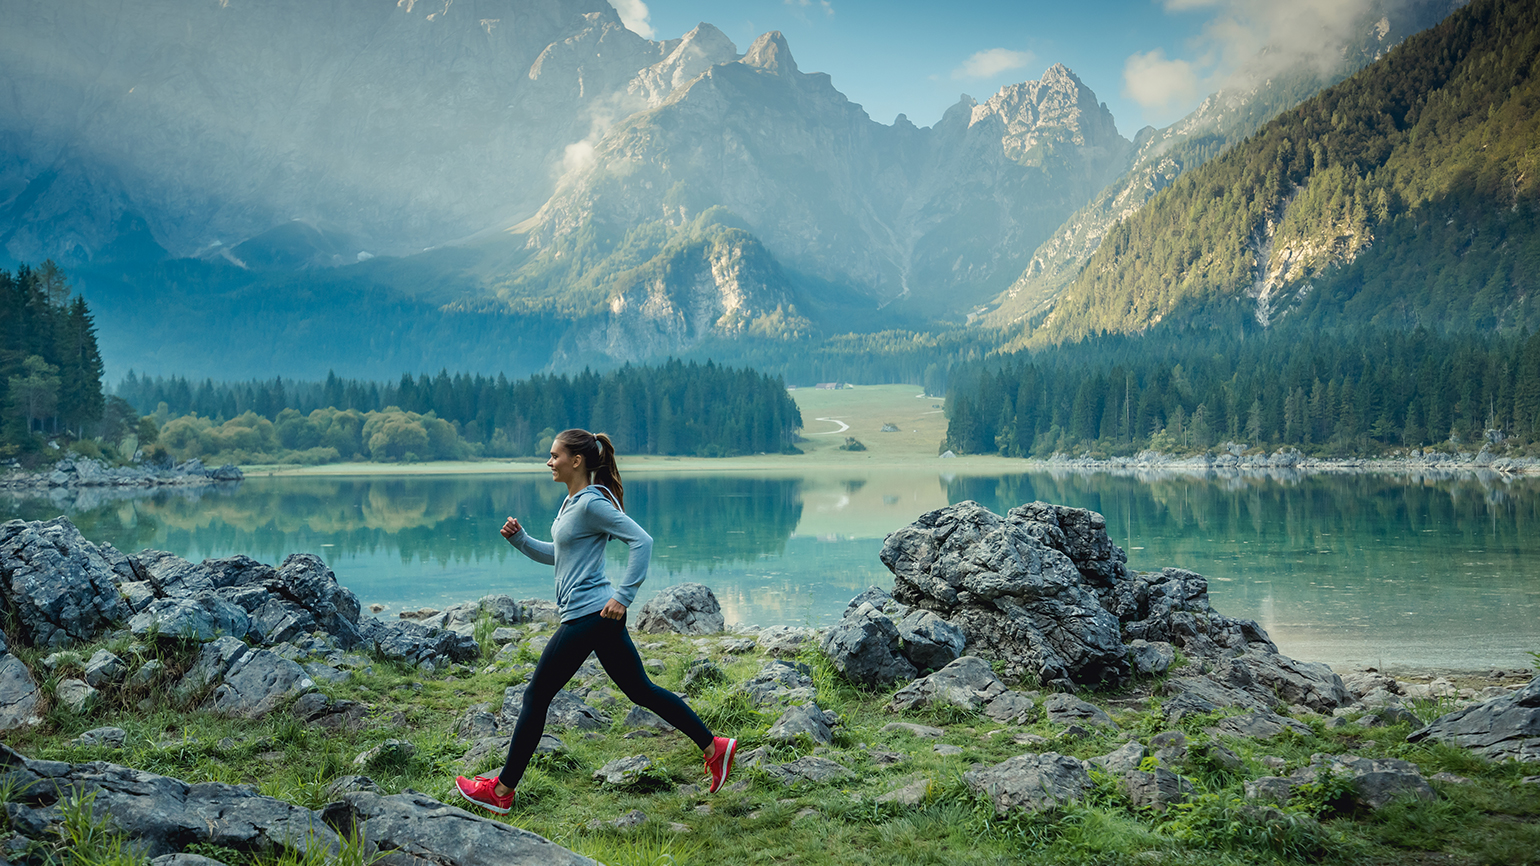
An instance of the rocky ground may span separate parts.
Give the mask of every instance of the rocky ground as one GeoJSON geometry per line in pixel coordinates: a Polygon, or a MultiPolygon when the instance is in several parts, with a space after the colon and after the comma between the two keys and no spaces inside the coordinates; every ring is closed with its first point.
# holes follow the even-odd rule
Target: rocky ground
{"type": "Polygon", "coordinates": [[[1080,471],[1103,471],[1134,474],[1159,473],[1217,475],[1259,475],[1291,478],[1310,473],[1378,472],[1407,473],[1430,478],[1449,477],[1462,474],[1522,475],[1540,473],[1540,457],[1511,456],[1486,445],[1474,451],[1445,452],[1433,449],[1412,449],[1382,457],[1323,458],[1306,456],[1294,448],[1281,448],[1269,453],[1261,449],[1249,449],[1244,445],[1227,444],[1210,453],[1195,455],[1176,455],[1153,451],[1143,451],[1129,457],[1095,458],[1057,454],[1041,463],[1048,466],[1071,468],[1080,471]]]}
{"type": "Polygon", "coordinates": [[[67,520],[0,525],[0,595],[7,618],[0,650],[0,806],[0,862],[196,863],[638,863],[1355,862],[1526,863],[1540,853],[1540,679],[1522,670],[1414,682],[1373,671],[1338,672],[1281,655],[1260,626],[1212,610],[1203,576],[1179,569],[1132,573],[1097,513],[1034,502],[1001,516],[964,502],[929,514],[889,538],[882,552],[895,586],[860,593],[831,629],[727,627],[710,589],[693,583],[662,592],[634,615],[633,630],[653,678],[685,695],[712,728],[744,742],[733,783],[716,795],[705,794],[698,750],[654,715],[629,703],[591,659],[552,706],[547,736],[506,820],[459,810],[452,776],[497,769],[529,674],[554,625],[550,603],[499,596],[388,621],[369,616],[316,556],[296,555],[273,567],[241,556],[195,564],[156,550],[129,555],[85,540],[67,520]]]}
{"type": "Polygon", "coordinates": [[[84,457],[66,457],[43,471],[27,472],[14,467],[0,475],[0,490],[27,492],[87,488],[136,488],[174,486],[181,487],[198,486],[243,480],[243,472],[231,463],[210,469],[196,458],[180,463],[160,465],[140,464],[128,466],[113,466],[103,461],[84,457]]]}

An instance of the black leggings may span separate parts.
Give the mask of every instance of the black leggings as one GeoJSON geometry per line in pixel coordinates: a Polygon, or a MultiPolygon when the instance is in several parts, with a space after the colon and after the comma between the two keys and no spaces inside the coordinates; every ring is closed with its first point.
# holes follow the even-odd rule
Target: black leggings
{"type": "Polygon", "coordinates": [[[630,701],[654,712],[705,750],[714,741],[711,732],[685,702],[674,693],[651,682],[645,673],[641,659],[628,633],[624,619],[605,619],[596,612],[559,625],[543,651],[524,694],[522,708],[513,732],[505,765],[498,778],[506,787],[515,788],[543,734],[548,707],[558,691],[569,681],[591,652],[596,653],[604,670],[630,701]]]}

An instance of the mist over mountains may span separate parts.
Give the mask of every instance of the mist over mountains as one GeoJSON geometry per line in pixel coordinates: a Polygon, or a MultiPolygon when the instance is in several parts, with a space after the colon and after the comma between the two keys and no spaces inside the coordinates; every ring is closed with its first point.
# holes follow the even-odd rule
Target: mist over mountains
{"type": "Polygon", "coordinates": [[[253,375],[391,375],[403,368],[526,372],[677,354],[710,339],[800,340],[810,336],[957,321],[992,310],[986,323],[1005,324],[1051,302],[1108,230],[1181,172],[1225,150],[1273,114],[1368,62],[1409,33],[1438,20],[1454,3],[1390,4],[1333,67],[1286,74],[1212,98],[1184,122],[1126,140],[1097,96],[1062,64],[979,102],[965,96],[932,127],[874,122],[823,74],[802,72],[780,33],[767,33],[742,50],[708,23],[677,39],[650,41],[628,30],[605,0],[273,1],[256,4],[167,0],[130,5],[89,0],[67,4],[7,4],[0,8],[0,74],[15,85],[0,92],[0,264],[54,259],[70,269],[98,313],[104,352],[115,367],[223,378],[253,375]]]}

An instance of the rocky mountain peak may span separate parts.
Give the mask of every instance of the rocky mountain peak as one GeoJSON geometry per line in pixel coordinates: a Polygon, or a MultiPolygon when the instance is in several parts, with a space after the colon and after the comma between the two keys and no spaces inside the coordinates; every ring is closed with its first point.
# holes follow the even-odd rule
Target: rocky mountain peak
{"type": "Polygon", "coordinates": [[[735,44],[717,28],[707,23],[702,23],[681,38],[664,44],[668,54],[661,61],[641,71],[629,86],[629,93],[645,97],[648,107],[657,107],[672,94],[716,64],[731,62],[739,58],[735,44]]]}
{"type": "Polygon", "coordinates": [[[780,31],[771,31],[760,36],[751,46],[742,59],[743,64],[779,75],[791,75],[799,71],[783,35],[780,31]]]}
{"type": "Polygon", "coordinates": [[[1061,64],[1055,64],[1046,71],[1040,80],[1004,86],[987,102],[972,109],[969,127],[997,120],[1002,126],[1008,154],[1016,158],[1040,144],[1052,141],[1084,146],[1122,148],[1128,145],[1118,132],[1111,113],[1070,69],[1061,64]]]}

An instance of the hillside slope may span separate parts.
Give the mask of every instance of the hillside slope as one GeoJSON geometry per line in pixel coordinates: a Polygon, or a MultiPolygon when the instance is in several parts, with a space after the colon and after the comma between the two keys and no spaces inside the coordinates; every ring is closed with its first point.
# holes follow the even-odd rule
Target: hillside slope
{"type": "Polygon", "coordinates": [[[1243,144],[1183,177],[1112,231],[1038,328],[1021,336],[1031,346],[1097,334],[1138,332],[1164,321],[1181,325],[1269,326],[1289,314],[1452,329],[1513,329],[1540,324],[1540,310],[1530,295],[1540,272],[1540,234],[1536,233],[1540,162],[1540,89],[1534,64],[1540,51],[1540,7],[1520,0],[1481,0],[1407,41],[1381,61],[1273,120],[1243,144]]]}

